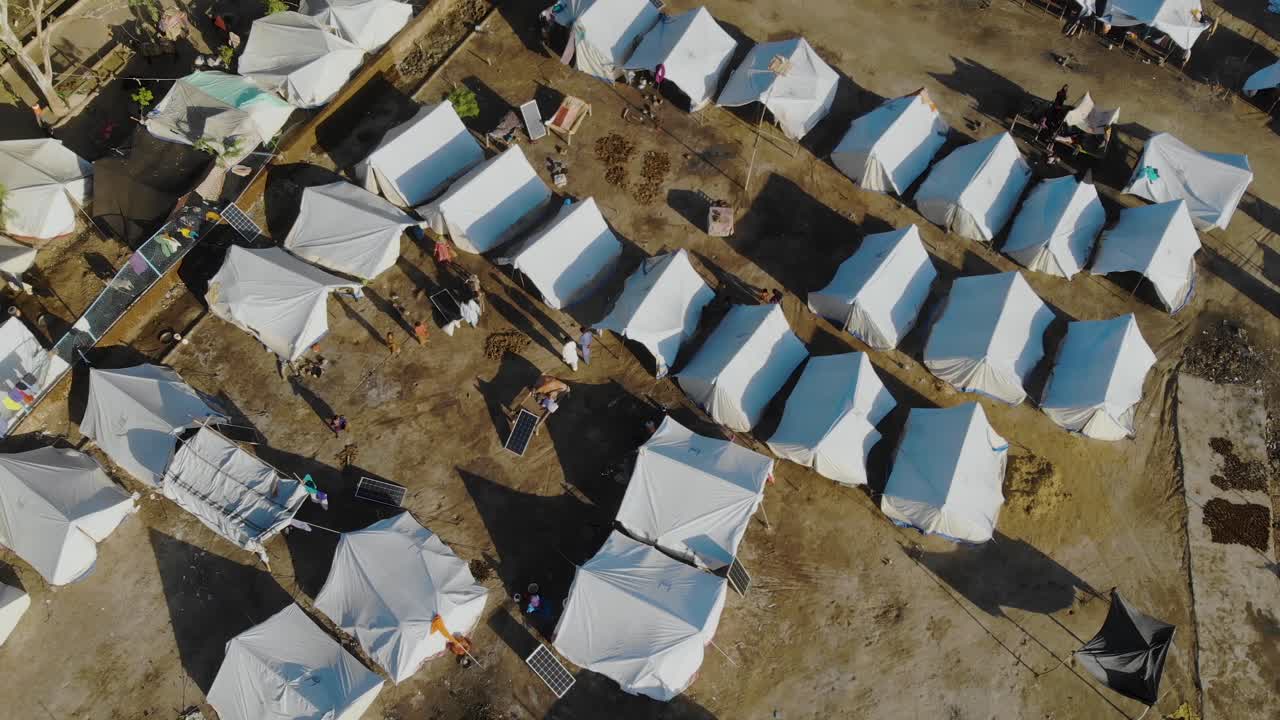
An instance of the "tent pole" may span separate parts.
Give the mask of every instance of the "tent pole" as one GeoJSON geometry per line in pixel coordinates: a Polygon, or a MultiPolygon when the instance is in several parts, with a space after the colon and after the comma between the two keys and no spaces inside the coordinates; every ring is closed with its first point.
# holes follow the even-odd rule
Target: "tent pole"
{"type": "Polygon", "coordinates": [[[769,521],[767,513],[762,496],[761,501],[759,508],[764,520],[767,529],[772,529],[771,525],[769,521]]]}
{"type": "Polygon", "coordinates": [[[718,651],[735,667],[738,667],[738,663],[737,663],[715,643],[713,639],[709,640],[709,644],[713,646],[718,651]]]}

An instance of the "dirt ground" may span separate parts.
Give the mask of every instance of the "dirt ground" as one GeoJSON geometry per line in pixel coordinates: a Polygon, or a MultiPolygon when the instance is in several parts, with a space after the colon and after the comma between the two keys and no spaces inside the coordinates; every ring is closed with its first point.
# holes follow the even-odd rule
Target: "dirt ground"
{"type": "MultiPolygon", "coordinates": [[[[642,254],[688,247],[717,285],[782,287],[787,318],[815,355],[866,349],[805,309],[804,294],[823,285],[864,234],[917,223],[942,275],[928,314],[957,275],[1016,269],[996,251],[941,232],[894,198],[859,191],[825,159],[850,120],[885,98],[927,87],[956,131],[974,139],[995,134],[1030,94],[1048,98],[1063,83],[1123,112],[1116,150],[1094,173],[1110,211],[1139,201],[1116,195],[1148,134],[1168,130],[1199,149],[1248,153],[1257,177],[1228,231],[1204,235],[1195,298],[1178,316],[1167,316],[1133,280],[1082,275],[1069,282],[1032,273],[1026,278],[1063,319],[1101,319],[1132,312],[1157,355],[1130,440],[1108,444],[1066,434],[1029,403],[1013,408],[981,400],[996,430],[1013,443],[1014,456],[995,543],[966,548],[892,527],[870,496],[784,462],[740,554],[756,583],[747,597],[731,596],[700,676],[687,693],[666,705],[621,694],[613,682],[589,672],[558,702],[521,660],[554,629],[551,617],[523,618],[507,597],[535,580],[558,609],[574,570],[605,538],[623,490],[618,471],[642,438],[642,422],[666,410],[700,430],[708,429],[671,380],[655,381],[644,353],[608,335],[589,364],[573,375],[558,359],[559,346],[575,323],[600,316],[601,297],[568,314],[552,311],[483,257],[463,257],[490,293],[481,326],[417,345],[390,311],[393,292],[415,313],[430,312],[424,292],[457,282],[434,267],[428,242],[405,239],[400,262],[372,285],[364,302],[330,301],[331,334],[320,346],[332,368],[319,380],[285,382],[270,354],[248,335],[209,317],[166,360],[197,388],[218,396],[262,436],[259,455],[286,471],[311,474],[336,499],[327,513],[309,504],[299,517],[340,531],[362,527],[389,512],[349,497],[360,475],[388,479],[410,488],[404,505],[478,568],[492,568],[490,610],[475,633],[482,670],[436,658],[405,684],[385,688],[367,718],[949,718],[1136,718],[1144,708],[1097,685],[1068,656],[1103,623],[1108,588],[1118,587],[1133,604],[1179,627],[1154,717],[1187,702],[1202,707],[1178,447],[1176,375],[1184,350],[1214,318],[1230,317],[1272,361],[1280,338],[1277,249],[1280,151],[1263,112],[1213,87],[1218,67],[1264,64],[1277,40],[1270,29],[1232,18],[1198,49],[1187,70],[1143,64],[1087,36],[1068,41],[1041,11],[1002,0],[981,11],[976,3],[814,0],[790,5],[714,0],[707,6],[733,33],[756,42],[802,34],[844,75],[833,113],[801,145],[761,138],[747,201],[741,200],[759,110],[660,111],[661,129],[625,119],[643,102],[636,90],[602,84],[536,52],[535,3],[506,3],[420,91],[414,65],[367,89],[319,129],[314,164],[344,172],[417,102],[434,102],[458,82],[476,91],[482,111],[472,128],[487,131],[508,108],[535,97],[546,117],[564,93],[587,99],[594,111],[570,146],[550,136],[524,149],[547,182],[546,157],[568,163],[567,195],[594,197],[629,251],[615,289],[642,254]],[[506,426],[498,408],[541,371],[565,374],[575,392],[522,459],[501,449],[506,426]],[[708,197],[739,201],[738,232],[726,240],[702,232],[708,197]],[[618,133],[634,146],[626,162],[598,162],[596,140],[618,133]],[[353,428],[339,440],[322,423],[334,411],[347,415],[353,428]],[[406,333],[401,354],[390,355],[380,340],[387,331],[406,333]],[[531,338],[522,350],[489,336],[514,330],[531,338]],[[1055,64],[1051,54],[1073,54],[1072,71],[1055,64]]],[[[336,538],[321,531],[291,534],[270,544],[269,571],[163,499],[147,496],[141,512],[101,545],[98,567],[88,581],[53,591],[10,553],[0,555],[33,598],[32,610],[0,651],[0,705],[15,718],[168,718],[203,699],[221,660],[225,641],[294,600],[308,610],[327,573],[336,538]]],[[[898,350],[871,355],[901,407],[888,418],[871,469],[880,484],[908,409],[972,401],[937,382],[918,361],[930,325],[925,321],[898,350]]],[[[274,236],[286,232],[297,187],[328,176],[313,168],[275,169],[264,206],[255,209],[274,236]]],[[[77,392],[69,405],[45,404],[27,426],[79,443],[77,392]]],[[[218,259],[212,247],[183,277],[195,292],[218,259]]],[[[1245,710],[1220,697],[1224,717],[1280,717],[1280,709],[1245,710]]],[[[1276,653],[1260,653],[1258,677],[1280,679],[1276,653]]],[[[103,353],[102,363],[130,363],[132,352],[103,353]]],[[[777,408],[752,440],[761,450],[777,408]]],[[[1036,163],[1040,176],[1063,174],[1036,163]]]]}

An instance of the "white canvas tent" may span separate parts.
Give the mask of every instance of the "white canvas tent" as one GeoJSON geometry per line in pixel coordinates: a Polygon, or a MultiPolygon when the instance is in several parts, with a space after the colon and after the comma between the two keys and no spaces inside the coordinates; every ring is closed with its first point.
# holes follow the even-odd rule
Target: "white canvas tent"
{"type": "Polygon", "coordinates": [[[713,639],[726,600],[726,580],[681,562],[615,531],[591,560],[577,570],[554,635],[554,647],[570,662],[615,680],[623,691],[668,702],[691,685],[703,660],[705,646],[713,639]]]}
{"type": "Polygon", "coordinates": [[[447,234],[461,250],[479,254],[495,249],[527,227],[551,200],[552,193],[528,161],[519,145],[514,145],[508,150],[473,169],[456,181],[442,197],[418,209],[430,228],[439,235],[447,234]]]}
{"type": "Polygon", "coordinates": [[[85,414],[79,425],[82,434],[95,442],[113,461],[135,478],[153,487],[159,487],[175,446],[177,433],[206,421],[227,420],[226,416],[214,408],[172,369],[152,364],[143,364],[118,370],[90,368],[88,396],[85,414]]]}
{"type": "Polygon", "coordinates": [[[732,308],[677,378],[679,385],[691,399],[705,409],[716,422],[732,430],[747,432],[759,422],[769,402],[808,355],[808,350],[791,329],[779,304],[737,305],[732,308]]]}
{"type": "Polygon", "coordinates": [[[358,287],[358,283],[344,280],[318,269],[278,248],[251,250],[232,245],[222,266],[211,280],[206,296],[211,312],[251,334],[282,359],[293,361],[328,333],[327,303],[330,292],[337,289],[358,287]]]}
{"type": "Polygon", "coordinates": [[[758,102],[764,104],[789,139],[800,140],[828,113],[835,98],[839,83],[839,75],[818,56],[816,52],[804,38],[792,39],[756,45],[734,71],[717,101],[719,106],[732,107],[758,102]]]}
{"type": "Polygon", "coordinates": [[[1109,0],[1101,20],[1108,25],[1119,27],[1128,27],[1136,25],[1147,25],[1168,35],[1175,44],[1189,51],[1198,38],[1210,25],[1203,20],[1201,0],[1109,0]]]}
{"type": "Polygon", "coordinates": [[[0,141],[0,183],[6,190],[4,215],[0,219],[0,229],[10,236],[46,240],[69,234],[75,230],[78,211],[91,199],[92,164],[78,156],[58,140],[44,138],[40,139],[0,141]]]}
{"type": "Polygon", "coordinates": [[[282,244],[290,252],[318,266],[366,281],[372,280],[393,266],[400,255],[401,236],[406,228],[418,224],[409,215],[380,197],[343,180],[325,185],[306,187],[303,192],[298,216],[282,244]]]}
{"type": "Polygon", "coordinates": [[[564,206],[548,224],[519,244],[509,258],[502,259],[502,263],[509,263],[531,281],[551,308],[561,309],[585,298],[611,273],[622,252],[622,246],[607,224],[592,197],[583,201],[564,206]]]}
{"type": "Polygon", "coordinates": [[[47,350],[19,317],[10,317],[0,324],[0,436],[6,435],[30,409],[30,400],[36,399],[64,374],[69,367],[63,359],[47,350]]]}
{"type": "Polygon", "coordinates": [[[373,524],[363,530],[342,534],[328,577],[316,600],[316,607],[340,628],[357,639],[368,655],[387,672],[395,684],[409,679],[426,660],[445,651],[447,638],[432,629],[432,622],[438,615],[448,633],[470,635],[484,611],[487,590],[476,583],[465,560],[458,557],[439,537],[424,528],[407,512],[373,524]]]}
{"type": "Polygon", "coordinates": [[[276,95],[260,88],[246,77],[215,71],[199,71],[175,81],[167,94],[147,115],[144,124],[151,135],[163,140],[192,146],[203,140],[222,148],[239,147],[239,152],[231,155],[246,155],[259,145],[274,138],[285,124],[295,108],[276,95]]]}
{"type": "Polygon", "coordinates": [[[942,312],[931,333],[922,359],[930,371],[962,392],[976,392],[1013,405],[1021,403],[1026,397],[1024,384],[1030,372],[1044,356],[1043,337],[1055,316],[1017,271],[1003,273],[956,278],[942,312]]]}
{"type": "Polygon", "coordinates": [[[400,207],[412,207],[426,202],[444,190],[449,183],[485,160],[484,151],[461,121],[451,103],[446,101],[432,106],[424,106],[408,121],[391,129],[370,155],[355,166],[356,175],[370,192],[379,192],[387,199],[400,207]]]}
{"type": "Polygon", "coordinates": [[[1058,352],[1050,378],[1045,388],[1041,409],[1055,422],[1068,430],[1101,440],[1119,440],[1134,434],[1134,415],[1137,403],[1141,400],[1144,380],[1157,359],[1142,336],[1133,314],[1107,320],[1071,322],[1058,352]]]}
{"type": "Polygon", "coordinates": [[[657,378],[665,377],[671,364],[675,362],[681,346],[695,334],[703,308],[714,299],[715,294],[691,263],[686,249],[646,259],[627,280],[622,293],[615,302],[608,316],[595,324],[596,328],[611,330],[644,346],[654,358],[657,378]]]}
{"type": "Polygon", "coordinates": [[[359,720],[373,703],[382,687],[383,680],[367,668],[313,622],[297,604],[291,604],[268,619],[231,639],[226,645],[225,656],[206,698],[222,720],[359,720]]]}
{"type": "Polygon", "coordinates": [[[661,15],[660,20],[644,37],[625,65],[626,69],[655,70],[660,65],[664,67],[665,81],[672,83],[690,99],[690,111],[697,111],[712,102],[722,76],[738,44],[716,21],[704,6],[681,14],[674,16],[661,15]]]}
{"type": "Polygon", "coordinates": [[[3,645],[16,627],[30,605],[30,596],[21,589],[0,583],[0,645],[3,645]]]}
{"type": "Polygon", "coordinates": [[[595,0],[575,14],[572,26],[574,47],[574,65],[579,70],[607,81],[613,81],[621,74],[625,63],[637,46],[642,36],[656,24],[660,16],[657,6],[649,0],[595,0]]]}
{"type": "Polygon", "coordinates": [[[732,563],[752,516],[762,501],[766,482],[773,469],[773,460],[742,446],[723,439],[699,436],[668,416],[648,441],[640,447],[625,494],[615,520],[630,536],[655,545],[668,553],[699,567],[717,570],[732,563]]]}
{"type": "Polygon", "coordinates": [[[1010,134],[1006,133],[960,147],[935,165],[915,195],[916,206],[923,216],[946,230],[979,242],[990,242],[1012,217],[1019,198],[1031,179],[1031,171],[1010,134]]]}
{"type": "Polygon", "coordinates": [[[19,243],[6,236],[0,235],[0,272],[19,278],[34,265],[37,255],[37,248],[19,243]]]}
{"type": "Polygon", "coordinates": [[[980,403],[968,403],[944,409],[913,408],[910,413],[881,502],[882,512],[896,524],[915,527],[925,533],[939,535],[958,542],[982,543],[991,539],[1004,498],[1002,492],[1009,443],[990,426],[980,403]]]}
{"type": "Polygon", "coordinates": [[[1159,133],[1148,140],[1125,192],[1159,203],[1183,199],[1197,229],[1208,230],[1215,228],[1226,229],[1241,199],[1254,178],[1246,155],[1199,152],[1168,133],[1159,133]]]}
{"type": "Polygon", "coordinates": [[[876,373],[868,355],[855,352],[838,355],[810,357],[796,386],[789,398],[780,424],[768,443],[771,450],[779,456],[815,470],[825,477],[847,485],[863,485],[867,483],[866,460],[871,448],[882,438],[875,426],[896,406],[896,402],[876,373]]]}
{"type": "Polygon", "coordinates": [[[1272,89],[1280,86],[1280,62],[1276,62],[1261,69],[1250,75],[1244,83],[1242,89],[1245,95],[1251,97],[1261,90],[1272,89]]]}
{"type": "Polygon", "coordinates": [[[237,71],[267,90],[278,93],[292,105],[301,108],[314,108],[324,105],[337,94],[363,61],[364,52],[360,47],[329,32],[318,19],[291,10],[268,15],[254,21],[244,50],[237,63],[237,71]]]}
{"type": "Polygon", "coordinates": [[[265,543],[287,526],[306,499],[306,491],[300,481],[277,471],[208,426],[202,426],[193,436],[184,441],[173,457],[164,475],[161,487],[164,495],[192,514],[212,531],[240,548],[257,553],[266,564],[265,543]]]}
{"type": "Polygon", "coordinates": [[[1041,181],[1029,195],[1015,218],[1002,252],[1029,269],[1069,279],[1082,270],[1106,221],[1106,214],[1093,184],[1078,182],[1072,175],[1041,181]]]}
{"type": "Polygon", "coordinates": [[[73,450],[44,447],[31,451],[0,455],[0,545],[8,548],[30,565],[51,585],[63,585],[83,579],[92,571],[97,559],[97,543],[104,541],[136,507],[136,496],[130,496],[111,482],[98,464],[90,456],[73,450]]]}
{"type": "Polygon", "coordinates": [[[1136,272],[1145,276],[1153,285],[1162,303],[1174,314],[1190,300],[1194,289],[1196,268],[1194,256],[1201,246],[1185,201],[1177,200],[1158,204],[1123,209],[1115,227],[1103,233],[1101,244],[1090,271],[1095,274],[1122,272],[1136,272]]]}
{"type": "Polygon", "coordinates": [[[894,348],[914,326],[937,276],[937,272],[920,238],[918,228],[912,224],[906,228],[865,236],[857,251],[840,265],[830,283],[821,290],[809,293],[808,304],[812,311],[832,321],[873,348],[885,350],[894,348]]]}
{"type": "Polygon", "coordinates": [[[374,53],[389,41],[408,23],[414,12],[412,5],[394,0],[301,0],[298,12],[315,17],[341,37],[370,53],[374,53]]]}
{"type": "Polygon", "coordinates": [[[946,141],[949,128],[925,89],[921,89],[909,95],[888,100],[870,112],[854,120],[846,133],[831,155],[832,164],[865,190],[902,195],[926,170],[946,141]]]}

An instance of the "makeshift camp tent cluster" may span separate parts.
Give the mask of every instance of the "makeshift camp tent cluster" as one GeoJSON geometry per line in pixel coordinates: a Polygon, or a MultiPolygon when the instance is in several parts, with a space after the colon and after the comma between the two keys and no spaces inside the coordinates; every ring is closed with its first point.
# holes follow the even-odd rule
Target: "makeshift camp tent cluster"
{"type": "Polygon", "coordinates": [[[223,163],[232,164],[278,134],[295,108],[277,96],[260,88],[247,78],[216,71],[199,71],[175,81],[170,90],[147,115],[144,125],[151,134],[160,139],[193,146],[200,144],[226,155],[223,163]]]}
{"type": "Polygon", "coordinates": [[[657,23],[660,15],[657,6],[648,0],[598,0],[590,3],[574,14],[572,25],[574,47],[574,62],[577,69],[607,81],[613,81],[620,75],[626,62],[643,36],[657,23]]]}
{"type": "Polygon", "coordinates": [[[408,23],[414,12],[412,5],[394,0],[302,0],[299,6],[299,12],[314,17],[341,37],[370,53],[374,53],[389,41],[408,23]]]}
{"type": "Polygon", "coordinates": [[[645,34],[639,45],[624,65],[628,69],[656,71],[659,66],[663,69],[664,77],[688,97],[690,110],[696,111],[708,105],[713,99],[720,80],[737,46],[737,42],[721,27],[703,6],[676,16],[661,15],[656,25],[645,34]]]}
{"type": "Polygon", "coordinates": [[[872,111],[854,120],[845,135],[831,154],[833,165],[865,190],[903,195],[914,182],[924,174],[936,154],[946,142],[949,128],[925,89],[921,89],[909,95],[887,101],[872,111]]]}
{"type": "Polygon", "coordinates": [[[516,145],[473,169],[456,181],[440,198],[417,209],[433,232],[442,235],[447,234],[460,249],[477,254],[494,250],[533,224],[553,197],[550,190],[529,163],[520,147],[516,145]]]}
{"type": "Polygon", "coordinates": [[[1060,347],[1041,404],[1043,411],[1056,423],[1069,430],[1102,440],[1118,440],[1134,434],[1133,420],[1136,406],[1142,396],[1143,383],[1148,372],[1155,363],[1155,355],[1142,337],[1134,315],[1130,314],[1108,320],[1072,322],[1060,347]]]}
{"type": "Polygon", "coordinates": [[[1103,233],[1101,244],[1090,270],[1096,274],[1123,272],[1139,272],[1152,283],[1161,302],[1174,314],[1189,301],[1194,289],[1195,269],[1194,254],[1202,247],[1185,200],[1177,200],[1158,204],[1124,209],[1115,226],[1103,233]]]}
{"type": "MultiPolygon", "coordinates": [[[[1209,28],[1209,23],[1205,21],[1199,0],[1107,0],[1104,13],[1100,17],[1103,22],[1116,27],[1147,26],[1167,35],[1171,41],[1188,52],[1202,33],[1209,28]]],[[[1098,4],[1094,0],[1091,5],[1098,4]]]]}
{"type": "Polygon", "coordinates": [[[622,253],[622,246],[607,224],[592,197],[583,201],[562,206],[559,213],[541,229],[518,244],[510,256],[498,261],[508,263],[531,281],[551,308],[559,309],[572,304],[589,294],[605,280],[622,253]]]}
{"type": "Polygon", "coordinates": [[[1030,180],[1031,171],[1010,134],[1002,134],[960,147],[937,163],[915,194],[915,204],[922,215],[942,228],[967,238],[989,243],[1011,218],[1019,198],[1030,180]]]}
{"type": "Polygon", "coordinates": [[[50,240],[74,232],[79,211],[91,198],[92,165],[64,146],[60,140],[50,139],[0,141],[0,185],[5,188],[4,213],[0,220],[0,230],[13,237],[39,241],[50,240]]]}
{"type": "Polygon", "coordinates": [[[278,93],[294,107],[311,108],[322,106],[334,97],[363,62],[364,50],[359,46],[332,33],[320,19],[293,11],[285,11],[267,15],[253,22],[246,45],[237,63],[238,72],[268,91],[278,93]]]}
{"type": "Polygon", "coordinates": [[[369,192],[379,192],[388,200],[399,207],[413,207],[432,199],[454,180],[485,160],[483,150],[462,123],[451,103],[442,102],[432,106],[422,106],[413,118],[390,130],[375,149],[355,167],[356,174],[369,192]]]}
{"type": "Polygon", "coordinates": [[[366,281],[371,280],[392,267],[400,256],[400,241],[404,230],[417,224],[415,220],[387,201],[344,180],[326,185],[307,187],[303,192],[298,216],[282,244],[285,249],[318,266],[366,281]]]}
{"type": "Polygon", "coordinates": [[[1125,192],[1139,196],[1156,203],[1184,200],[1197,229],[1208,230],[1215,228],[1226,229],[1235,210],[1253,178],[1247,156],[1238,154],[1205,153],[1194,149],[1168,133],[1158,133],[1148,140],[1125,192]]]}
{"type": "Polygon", "coordinates": [[[1106,213],[1092,184],[1078,182],[1073,176],[1042,180],[1030,194],[1015,218],[1003,251],[1028,269],[1069,279],[1082,270],[1090,257],[1094,244],[1106,221],[1106,213]]]}
{"type": "Polygon", "coordinates": [[[63,375],[68,366],[61,357],[45,349],[21,318],[11,316],[0,325],[0,436],[7,434],[27,413],[34,402],[55,380],[63,375]]]}
{"type": "Polygon", "coordinates": [[[802,139],[830,110],[839,86],[839,74],[823,61],[804,37],[755,45],[733,73],[717,101],[720,106],[733,107],[759,102],[769,111],[786,136],[794,140],[802,139]]]}

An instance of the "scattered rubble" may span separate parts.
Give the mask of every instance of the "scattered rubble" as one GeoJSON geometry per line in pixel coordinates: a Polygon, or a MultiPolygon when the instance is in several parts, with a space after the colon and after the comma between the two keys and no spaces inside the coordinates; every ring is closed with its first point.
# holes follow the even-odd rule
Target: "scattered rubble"
{"type": "Polygon", "coordinates": [[[606,170],[605,177],[606,181],[610,184],[622,188],[626,188],[628,173],[625,167],[621,165],[613,165],[606,170]]]}
{"type": "Polygon", "coordinates": [[[1247,330],[1225,319],[1219,319],[1202,329],[1199,336],[1187,346],[1183,358],[1185,371],[1214,383],[1225,384],[1255,384],[1263,378],[1266,371],[1266,364],[1262,355],[1249,344],[1247,330]]]}
{"type": "Polygon", "coordinates": [[[619,165],[629,161],[635,150],[635,144],[618,134],[612,133],[597,139],[594,146],[595,156],[597,160],[606,165],[619,165]]]}

